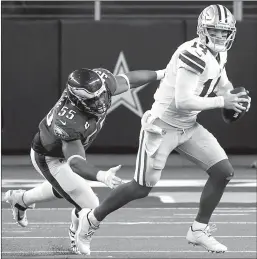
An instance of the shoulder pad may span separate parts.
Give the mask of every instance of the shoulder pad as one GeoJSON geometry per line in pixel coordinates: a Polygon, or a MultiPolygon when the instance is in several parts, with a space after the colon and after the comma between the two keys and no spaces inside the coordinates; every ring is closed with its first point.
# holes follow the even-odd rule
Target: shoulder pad
{"type": "Polygon", "coordinates": [[[115,77],[109,70],[102,68],[97,68],[92,70],[95,71],[102,79],[110,91],[112,95],[113,95],[116,90],[117,86],[117,82],[115,77]]]}
{"type": "Polygon", "coordinates": [[[190,52],[187,50],[183,50],[179,55],[179,67],[183,67],[189,70],[198,74],[202,74],[204,70],[206,65],[204,60],[198,55],[195,53],[190,52]]]}
{"type": "Polygon", "coordinates": [[[205,59],[206,61],[207,48],[203,46],[203,45],[196,42],[195,42],[190,46],[189,46],[181,51],[178,58],[179,58],[179,67],[183,67],[189,70],[198,74],[202,74],[205,69],[206,64],[205,59]]]}

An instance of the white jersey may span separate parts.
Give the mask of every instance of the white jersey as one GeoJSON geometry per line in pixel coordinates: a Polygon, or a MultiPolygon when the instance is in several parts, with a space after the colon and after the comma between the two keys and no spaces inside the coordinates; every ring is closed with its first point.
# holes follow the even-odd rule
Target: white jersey
{"type": "Polygon", "coordinates": [[[189,111],[177,109],[175,103],[175,93],[177,72],[180,67],[183,67],[199,75],[199,81],[197,86],[194,90],[194,94],[203,97],[207,97],[214,92],[214,93],[220,79],[221,74],[225,66],[227,59],[227,52],[220,52],[216,59],[213,55],[205,46],[201,44],[198,38],[196,38],[181,44],[172,57],[166,68],[166,73],[154,95],[155,102],[152,106],[151,112],[165,122],[173,126],[181,128],[190,128],[196,121],[197,114],[201,111],[189,111]]]}

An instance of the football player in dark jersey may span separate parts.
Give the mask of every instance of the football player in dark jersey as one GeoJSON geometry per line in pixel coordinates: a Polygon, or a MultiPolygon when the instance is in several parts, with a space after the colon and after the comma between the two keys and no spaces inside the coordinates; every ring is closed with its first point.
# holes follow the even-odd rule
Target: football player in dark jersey
{"type": "MultiPolygon", "coordinates": [[[[89,185],[86,180],[98,181],[102,182],[111,188],[114,188],[123,182],[114,174],[120,169],[120,165],[105,171],[100,170],[89,163],[86,159],[86,151],[98,134],[104,123],[108,109],[111,105],[111,97],[122,93],[132,88],[138,87],[149,82],[162,79],[164,75],[164,70],[155,71],[141,70],[115,76],[109,71],[103,68],[91,69],[82,68],[74,71],[69,75],[66,87],[58,101],[50,111],[39,124],[39,130],[33,140],[31,150],[31,157],[32,163],[35,168],[46,180],[40,185],[28,191],[22,190],[10,190],[6,192],[4,199],[6,202],[10,203],[14,218],[18,224],[25,227],[29,224],[26,215],[26,209],[34,207],[35,203],[54,199],[55,198],[64,198],[75,206],[71,214],[72,222],[69,231],[69,235],[71,240],[72,250],[76,253],[80,253],[77,248],[78,243],[88,242],[86,238],[83,238],[82,231],[83,221],[85,217],[83,210],[85,208],[93,209],[99,205],[99,200],[89,185]]],[[[90,254],[90,248],[89,250],[82,253],[90,254]]]]}

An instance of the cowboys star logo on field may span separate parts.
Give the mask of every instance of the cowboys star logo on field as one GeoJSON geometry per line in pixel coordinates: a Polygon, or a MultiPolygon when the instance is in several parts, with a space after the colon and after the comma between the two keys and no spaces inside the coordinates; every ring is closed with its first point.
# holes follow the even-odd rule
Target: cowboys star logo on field
{"type": "MultiPolygon", "coordinates": [[[[140,117],[143,115],[143,112],[139,98],[137,94],[139,91],[143,89],[145,85],[143,85],[139,87],[134,89],[129,90],[119,95],[115,96],[112,97],[112,105],[109,110],[108,113],[110,113],[121,105],[123,105],[140,117]]],[[[118,58],[117,62],[115,66],[113,74],[116,75],[129,72],[129,69],[124,55],[122,51],[121,51],[118,58]]]]}

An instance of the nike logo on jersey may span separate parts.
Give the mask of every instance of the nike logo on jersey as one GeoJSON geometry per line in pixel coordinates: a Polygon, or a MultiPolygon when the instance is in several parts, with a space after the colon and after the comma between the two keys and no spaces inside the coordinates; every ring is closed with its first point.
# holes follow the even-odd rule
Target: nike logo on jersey
{"type": "Polygon", "coordinates": [[[64,125],[66,125],[66,120],[64,123],[62,120],[58,120],[64,125]]]}

